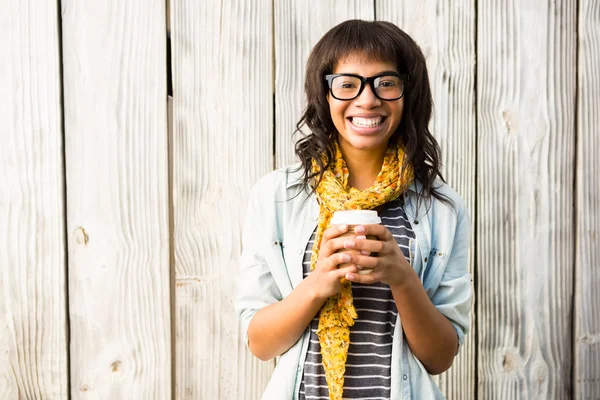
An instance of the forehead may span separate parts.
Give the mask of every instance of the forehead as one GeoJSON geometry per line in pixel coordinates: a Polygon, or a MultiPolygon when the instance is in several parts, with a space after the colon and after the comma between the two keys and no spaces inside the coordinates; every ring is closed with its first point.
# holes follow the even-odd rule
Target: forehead
{"type": "Polygon", "coordinates": [[[382,60],[373,56],[363,53],[358,53],[351,53],[339,59],[334,68],[333,73],[353,73],[365,76],[370,76],[385,71],[392,71],[399,72],[396,64],[392,61],[386,60],[382,60]]]}

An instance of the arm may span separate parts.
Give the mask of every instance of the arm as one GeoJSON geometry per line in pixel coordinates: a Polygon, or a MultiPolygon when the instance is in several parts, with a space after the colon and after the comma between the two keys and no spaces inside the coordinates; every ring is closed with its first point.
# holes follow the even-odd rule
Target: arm
{"type": "Polygon", "coordinates": [[[435,375],[443,372],[450,368],[457,352],[458,344],[457,333],[450,321],[438,311],[429,298],[415,271],[411,268],[405,282],[390,287],[401,318],[405,336],[413,354],[418,358],[430,374],[435,375]]]}
{"type": "Polygon", "coordinates": [[[430,374],[438,374],[445,371],[450,367],[457,352],[458,344],[468,326],[468,315],[472,290],[467,269],[469,242],[469,230],[467,216],[463,214],[459,219],[452,250],[439,287],[430,299],[414,270],[406,260],[390,232],[381,225],[364,226],[362,231],[358,226],[356,233],[376,235],[380,240],[366,240],[361,236],[357,236],[357,240],[347,243],[347,247],[374,252],[379,252],[378,257],[358,256],[351,261],[361,266],[376,269],[369,275],[350,274],[347,279],[357,282],[370,283],[380,281],[389,285],[402,320],[405,335],[412,352],[421,362],[430,374]]]}
{"type": "MultiPolygon", "coordinates": [[[[250,351],[261,360],[268,360],[283,353],[296,343],[299,338],[329,296],[338,292],[341,287],[340,279],[348,273],[356,272],[357,268],[353,264],[338,269],[338,265],[350,261],[350,254],[336,252],[343,247],[343,238],[338,237],[347,231],[347,227],[328,229],[324,232],[316,268],[285,298],[259,309],[251,318],[248,328],[248,343],[250,351]]],[[[260,296],[260,292],[255,295],[260,296]]]]}
{"type": "Polygon", "coordinates": [[[325,300],[318,297],[313,289],[311,274],[305,279],[284,299],[261,309],[252,318],[248,329],[249,349],[255,356],[264,361],[269,360],[287,351],[299,338],[321,307],[325,300]]]}

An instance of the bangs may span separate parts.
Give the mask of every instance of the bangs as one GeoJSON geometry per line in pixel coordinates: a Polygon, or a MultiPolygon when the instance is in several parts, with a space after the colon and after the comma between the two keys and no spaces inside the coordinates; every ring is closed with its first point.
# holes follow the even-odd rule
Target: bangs
{"type": "Polygon", "coordinates": [[[326,73],[332,73],[337,63],[350,57],[356,57],[363,62],[379,61],[384,62],[391,62],[397,65],[399,72],[407,74],[405,56],[402,51],[404,45],[399,39],[398,31],[402,32],[396,27],[380,21],[372,22],[357,20],[349,20],[330,32],[330,37],[322,39],[328,43],[323,47],[329,50],[324,55],[326,73]]]}

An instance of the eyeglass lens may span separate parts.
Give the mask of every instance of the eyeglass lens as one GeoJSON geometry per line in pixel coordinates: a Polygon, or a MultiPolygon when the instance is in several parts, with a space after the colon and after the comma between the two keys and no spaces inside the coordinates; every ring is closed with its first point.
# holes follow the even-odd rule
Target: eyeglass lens
{"type": "MultiPolygon", "coordinates": [[[[391,75],[389,76],[380,76],[374,80],[374,85],[377,96],[383,99],[396,99],[402,96],[404,85],[404,83],[402,79],[396,76],[391,75]]],[[[351,76],[338,76],[333,79],[331,85],[331,89],[334,96],[339,99],[354,99],[360,91],[362,82],[359,78],[351,76]]]]}

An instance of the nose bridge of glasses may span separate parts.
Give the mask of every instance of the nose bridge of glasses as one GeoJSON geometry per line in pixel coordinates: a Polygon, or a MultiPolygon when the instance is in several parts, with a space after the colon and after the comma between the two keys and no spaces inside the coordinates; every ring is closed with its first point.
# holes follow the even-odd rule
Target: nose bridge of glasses
{"type": "Polygon", "coordinates": [[[367,87],[371,93],[371,97],[375,99],[375,100],[379,100],[379,96],[378,96],[376,91],[375,80],[379,77],[375,76],[377,77],[361,77],[361,86],[359,91],[357,95],[358,98],[362,97],[367,87]]]}

